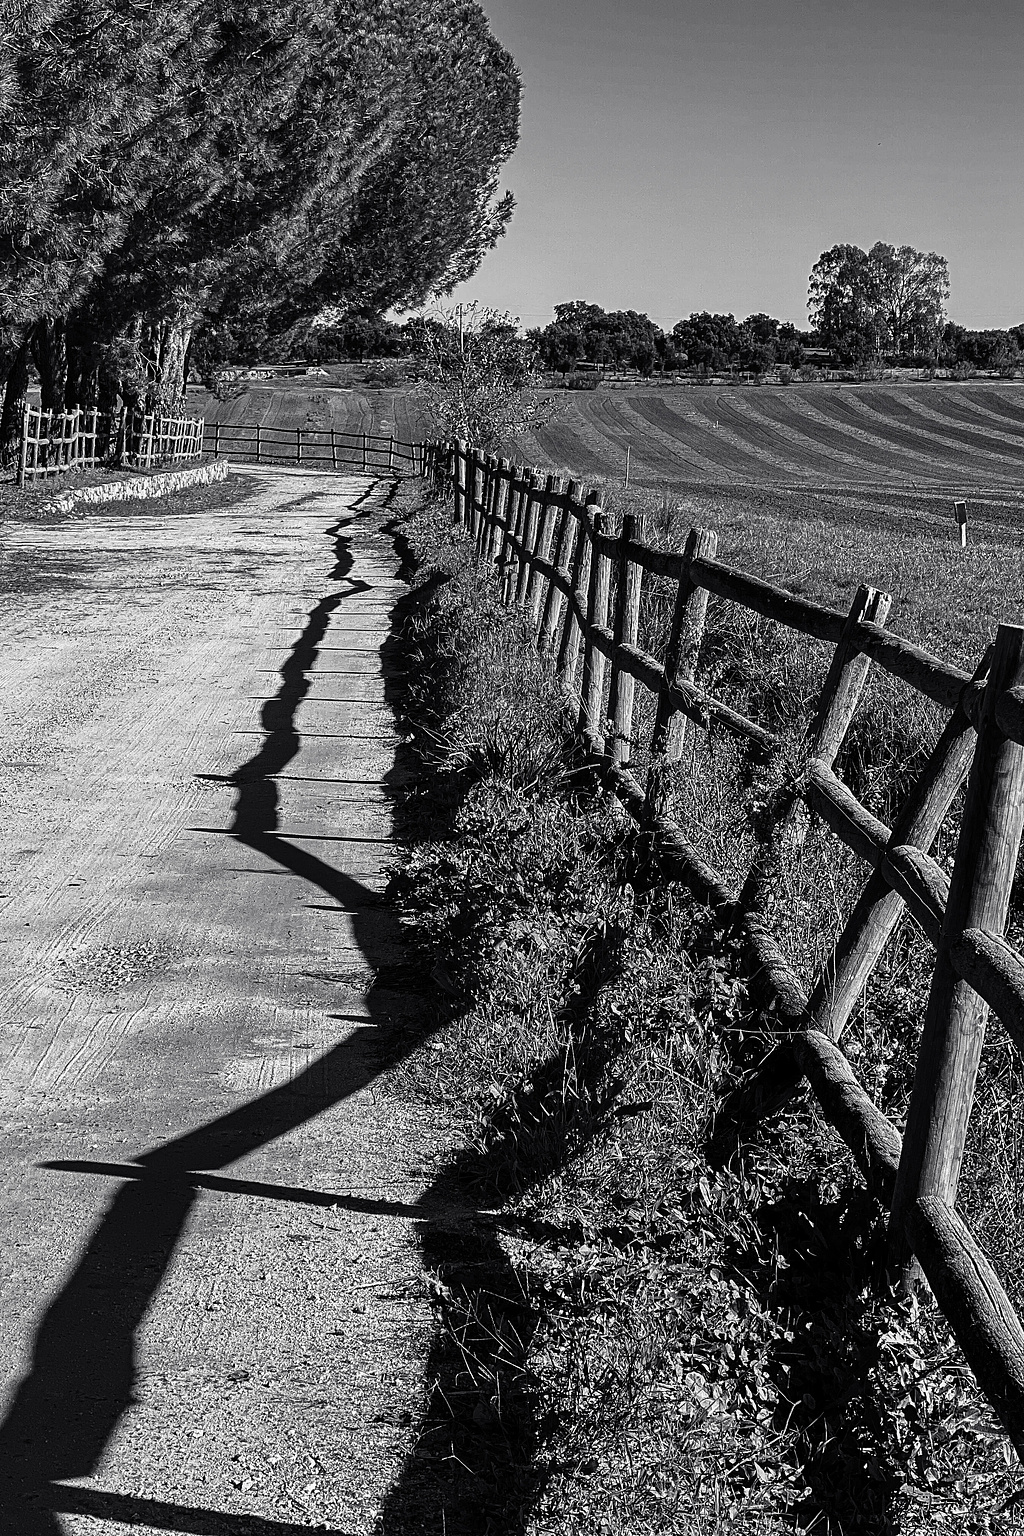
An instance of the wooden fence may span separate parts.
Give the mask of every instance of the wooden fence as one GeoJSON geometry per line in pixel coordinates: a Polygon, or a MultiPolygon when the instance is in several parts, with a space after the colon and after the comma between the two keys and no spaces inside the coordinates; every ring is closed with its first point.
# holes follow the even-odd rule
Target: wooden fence
{"type": "Polygon", "coordinates": [[[250,462],[294,463],[316,468],[348,469],[366,473],[393,473],[401,468],[418,475],[424,471],[425,444],[410,443],[382,434],[353,432],[332,428],[294,428],[213,422],[206,425],[205,450],[216,455],[250,462]]]}
{"type": "Polygon", "coordinates": [[[197,457],[203,452],[203,419],[122,410],[119,414],[103,413],[94,408],[76,408],[68,412],[53,412],[26,404],[23,417],[18,474],[18,484],[80,468],[91,468],[101,464],[126,462],[140,468],[197,457]]]}
{"type": "Polygon", "coordinates": [[[458,444],[429,448],[424,471],[454,495],[456,519],[474,536],[480,560],[493,570],[506,600],[530,615],[538,646],[560,673],[592,761],[632,816],[647,828],[666,872],[714,909],[739,939],[753,987],[776,1038],[765,1063],[724,1108],[726,1126],[748,1126],[783,1104],[805,1078],[889,1215],[890,1254],[897,1270],[917,1259],[982,1388],[1024,1460],[1024,1329],[996,1273],[955,1207],[957,1186],[989,1004],[1024,1052],[1024,959],[1002,936],[1024,820],[1024,629],[1004,624],[973,677],[884,628],[890,598],[869,587],[860,588],[847,614],[803,598],[718,561],[716,533],[693,528],[680,551],[668,552],[645,542],[639,521],[627,514],[614,532],[597,493],[458,444]],[[778,735],[705,691],[694,681],[709,593],[820,641],[832,653],[801,765],[738,893],[703,859],[659,801],[659,766],[679,759],[682,730],[725,731],[769,757],[784,745],[778,735]],[[936,948],[908,1119],[903,1133],[878,1109],[838,1043],[866,982],[905,909],[936,948]],[[795,975],[762,914],[802,801],[868,866],[867,883],[809,994],[795,975]],[[872,665],[885,669],[948,712],[945,728],[891,828],[872,815],[835,772],[835,764],[872,665]],[[663,655],[649,654],[640,631],[642,586],[653,575],[674,584],[674,614],[663,655]],[[929,851],[965,780],[966,792],[953,873],[949,879],[929,851]],[[630,772],[638,688],[652,695],[647,785],[630,772]]]}

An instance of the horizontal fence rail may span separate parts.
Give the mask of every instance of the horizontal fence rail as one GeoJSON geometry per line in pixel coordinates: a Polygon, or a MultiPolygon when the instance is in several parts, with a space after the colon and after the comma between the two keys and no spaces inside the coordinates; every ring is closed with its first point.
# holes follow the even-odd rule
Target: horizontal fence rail
{"type": "Polygon", "coordinates": [[[391,436],[332,428],[279,427],[254,424],[212,422],[205,425],[205,450],[217,456],[258,463],[295,463],[314,468],[355,469],[365,473],[406,472],[419,475],[425,472],[426,444],[407,442],[391,436]]]}
{"type": "Polygon", "coordinates": [[[737,1089],[719,1117],[719,1134],[733,1134],[782,1107],[805,1079],[889,1215],[890,1256],[895,1270],[919,1263],[978,1381],[1024,1460],[1024,1328],[993,1268],[956,1209],[957,1185],[983,1042],[986,1008],[993,1008],[1024,1052],[1024,958],[1005,941],[1004,928],[1024,822],[1024,629],[1003,624],[973,676],[885,628],[889,596],[862,586],[847,613],[810,601],[717,560],[717,535],[694,528],[681,550],[665,551],[645,542],[642,525],[629,514],[613,529],[597,492],[457,443],[428,445],[421,468],[454,502],[455,520],[469,532],[507,602],[526,611],[538,645],[557,669],[591,760],[631,815],[648,830],[667,878],[681,882],[717,912],[739,940],[756,1000],[763,1006],[770,1047],[762,1067],[737,1089]],[[700,855],[662,806],[660,766],[678,762],[687,730],[728,732],[767,760],[783,749],[779,735],[698,686],[695,677],[711,594],[814,639],[826,647],[828,667],[802,757],[738,892],[700,855]],[[839,1043],[866,983],[903,914],[910,913],[936,951],[907,1124],[902,1133],[875,1104],[839,1043]],[[835,766],[872,667],[880,667],[947,711],[948,721],[891,828],[874,816],[837,774],[835,766]],[[765,920],[768,893],[809,809],[867,866],[867,879],[838,940],[807,993],[765,920]],[[643,584],[651,575],[667,579],[675,594],[670,633],[659,657],[646,650],[641,631],[643,584]],[[948,876],[929,851],[958,795],[966,788],[952,876],[948,876]],[[630,770],[637,742],[637,699],[649,694],[646,785],[630,770]]]}
{"type": "Polygon", "coordinates": [[[203,453],[204,420],[200,417],[177,417],[124,409],[114,413],[104,413],[94,408],[77,407],[67,412],[57,412],[26,405],[23,415],[17,484],[23,486],[28,482],[73,470],[125,463],[141,468],[196,458],[203,453]]]}

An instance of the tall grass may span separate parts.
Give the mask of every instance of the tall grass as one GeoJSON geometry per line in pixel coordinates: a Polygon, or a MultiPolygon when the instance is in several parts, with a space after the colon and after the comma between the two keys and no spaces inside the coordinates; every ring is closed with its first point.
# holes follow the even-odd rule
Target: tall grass
{"type": "MultiPolygon", "coordinates": [[[[490,1213],[531,1318],[513,1362],[534,1402],[536,1480],[521,1482],[490,1529],[563,1535],[812,1531],[822,1534],[1010,1531],[1008,1505],[1022,1485],[940,1317],[876,1290],[881,1222],[839,1142],[809,1100],[796,1104],[728,1169],[714,1168],[704,1153],[716,1106],[758,1044],[754,1017],[720,936],[683,894],[652,876],[643,843],[580,768],[561,696],[518,613],[502,609],[467,545],[436,508],[407,529],[421,560],[424,598],[407,625],[408,717],[419,755],[411,847],[394,885],[413,950],[440,981],[447,1031],[410,1069],[410,1087],[460,1111],[466,1141],[454,1171],[474,1205],[490,1213]]],[[[674,791],[689,830],[739,879],[774,783],[732,743],[692,733],[674,791]]],[[[704,656],[707,678],[738,700],[788,719],[794,744],[807,717],[824,657],[716,610],[704,656]]],[[[925,956],[913,934],[896,939],[851,1029],[850,1046],[867,1081],[887,1106],[905,1101],[925,956]]],[[[850,899],[855,877],[821,833],[811,834],[776,898],[775,916],[797,961],[807,972],[850,899]]],[[[855,759],[879,806],[898,792],[904,736],[875,740],[869,732],[855,759]]],[[[978,1150],[1011,1140],[995,1109],[982,1111],[978,1150]]],[[[445,1315],[456,1335],[475,1303],[463,1293],[445,1315]]],[[[664,617],[653,604],[645,619],[652,649],[664,617]]],[[[501,1420],[500,1394],[488,1386],[490,1408],[501,1420]]]]}

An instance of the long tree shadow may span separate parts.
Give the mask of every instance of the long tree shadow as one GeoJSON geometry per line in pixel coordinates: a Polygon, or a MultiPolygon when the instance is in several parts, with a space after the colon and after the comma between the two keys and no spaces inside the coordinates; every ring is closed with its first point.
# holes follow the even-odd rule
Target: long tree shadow
{"type": "MultiPolygon", "coordinates": [[[[50,1164],[51,1168],[125,1177],[59,1294],[47,1309],[35,1339],[30,1370],[18,1388],[0,1431],[0,1530],[32,1536],[60,1536],[59,1511],[172,1530],[286,1536],[299,1526],[55,1484],[93,1474],[121,1418],[134,1399],[137,1333],[163,1279],[201,1189],[236,1184],[272,1198],[345,1201],[343,1196],[203,1177],[207,1171],[224,1168],[353,1095],[421,1042],[430,1025],[417,1029],[393,1017],[393,1005],[370,989],[368,1023],[285,1084],[175,1139],[140,1153],[128,1166],[66,1162],[50,1164]]],[[[295,712],[310,688],[309,674],[333,613],[368,587],[353,579],[348,519],[324,530],[333,541],[335,563],[328,579],[347,586],[320,599],[309,612],[304,628],[280,670],[281,687],[262,709],[264,739],[255,755],[228,777],[238,788],[231,835],[305,880],[352,914],[354,937],[369,967],[376,971],[393,960],[396,926],[373,891],[278,833],[278,791],[273,779],[300,751],[295,712]]],[[[438,1207],[437,1194],[400,1213],[427,1220],[438,1207]]],[[[365,1202],[370,1209],[384,1209],[382,1202],[365,1202]]]]}

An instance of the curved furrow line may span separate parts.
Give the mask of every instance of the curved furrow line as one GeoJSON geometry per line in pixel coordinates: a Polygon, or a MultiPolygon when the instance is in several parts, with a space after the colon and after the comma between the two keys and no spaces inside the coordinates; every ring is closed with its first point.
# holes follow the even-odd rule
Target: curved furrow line
{"type": "Polygon", "coordinates": [[[534,429],[531,435],[545,455],[560,467],[564,467],[576,478],[601,476],[611,472],[607,462],[596,452],[587,446],[574,423],[560,422],[550,422],[545,425],[534,429]]]}
{"type": "Polygon", "coordinates": [[[602,398],[589,402],[593,422],[624,455],[626,440],[632,445],[639,435],[640,443],[635,456],[638,463],[649,465],[657,479],[689,484],[701,483],[710,478],[731,480],[737,478],[734,470],[719,461],[660,431],[650,422],[637,417],[635,413],[632,418],[625,412],[625,399],[602,398]],[[672,447],[667,447],[663,441],[666,436],[672,447]]]}
{"type": "Polygon", "coordinates": [[[879,419],[915,434],[921,433],[929,444],[936,443],[954,458],[964,451],[972,456],[1018,463],[1024,461],[1024,440],[1010,438],[1004,441],[989,434],[981,434],[933,413],[925,402],[916,401],[909,392],[897,395],[876,390],[866,390],[862,393],[851,391],[846,398],[856,401],[857,405],[879,419]]]}
{"type": "MultiPolygon", "coordinates": [[[[736,398],[732,393],[715,396],[715,407],[721,413],[726,413],[737,422],[737,431],[742,431],[749,440],[761,443],[765,451],[778,457],[793,473],[815,479],[835,474],[835,456],[812,442],[788,421],[770,414],[767,401],[761,399],[765,391],[758,391],[756,398],[736,398]]],[[[860,467],[851,456],[851,462],[860,467]]]]}
{"type": "MultiPolygon", "coordinates": [[[[887,485],[898,479],[899,471],[890,466],[886,474],[878,474],[878,465],[872,466],[874,473],[869,475],[864,456],[851,448],[839,447],[834,435],[808,429],[805,416],[794,413],[790,397],[771,399],[763,391],[758,397],[756,408],[752,401],[748,407],[752,412],[758,408],[763,414],[765,432],[777,431],[781,436],[794,439],[800,451],[808,455],[808,475],[838,481],[841,477],[840,468],[850,469],[849,483],[857,485],[873,483],[887,485]]],[[[736,402],[735,409],[743,408],[736,402]]]]}
{"type": "Polygon", "coordinates": [[[912,398],[916,406],[925,407],[967,428],[980,429],[1015,443],[1024,443],[1024,413],[1019,417],[1010,417],[995,413],[989,410],[982,399],[972,398],[964,392],[945,389],[939,389],[926,395],[913,392],[912,398]]]}
{"type": "Polygon", "coordinates": [[[801,431],[832,453],[856,460],[865,468],[869,464],[882,473],[877,477],[884,482],[896,481],[913,485],[920,481],[935,483],[939,480],[934,463],[920,454],[882,442],[858,423],[836,420],[834,415],[826,413],[825,405],[831,403],[835,391],[816,391],[814,404],[803,391],[787,397],[793,401],[794,412],[799,418],[801,431]]]}
{"type": "Polygon", "coordinates": [[[1024,426],[1024,386],[1010,384],[986,386],[970,385],[958,387],[957,395],[962,404],[985,412],[1019,426],[1024,426]]]}
{"type": "Polygon", "coordinates": [[[1009,479],[1008,472],[989,457],[980,460],[961,447],[943,443],[936,436],[927,436],[918,429],[907,428],[865,405],[850,389],[842,388],[821,399],[815,408],[822,419],[839,430],[862,433],[878,453],[910,460],[919,467],[918,478],[925,478],[935,483],[971,485],[986,481],[999,483],[1009,479]]]}
{"type": "Polygon", "coordinates": [[[675,410],[663,399],[638,396],[629,398],[629,405],[648,431],[658,432],[671,443],[684,445],[686,449],[696,452],[720,474],[724,471],[730,478],[738,478],[754,482],[766,478],[766,470],[776,467],[766,463],[765,456],[747,446],[731,428],[718,429],[702,426],[696,417],[696,402],[691,403],[695,416],[688,419],[675,410]]]}
{"type": "Polygon", "coordinates": [[[882,443],[888,443],[901,451],[918,455],[939,472],[954,469],[962,476],[983,473],[987,479],[1008,479],[1012,461],[1002,464],[993,454],[980,454],[966,446],[935,433],[927,433],[912,417],[909,424],[899,403],[883,397],[881,406],[873,406],[867,398],[854,389],[845,389],[823,407],[834,419],[852,422],[882,443]]]}

